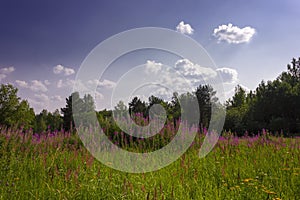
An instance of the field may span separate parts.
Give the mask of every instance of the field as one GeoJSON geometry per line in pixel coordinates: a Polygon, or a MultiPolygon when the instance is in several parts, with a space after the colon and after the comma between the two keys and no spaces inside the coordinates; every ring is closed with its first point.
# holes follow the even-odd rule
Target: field
{"type": "Polygon", "coordinates": [[[64,131],[48,132],[39,135],[33,134],[30,130],[23,132],[16,129],[8,129],[0,128],[0,199],[290,199],[300,199],[300,137],[288,138],[270,136],[268,132],[264,131],[259,135],[251,137],[246,136],[238,138],[229,133],[222,137],[211,153],[201,160],[197,155],[203,139],[203,134],[198,135],[194,143],[182,157],[170,165],[158,171],[142,174],[131,174],[114,170],[102,164],[93,158],[81,143],[77,136],[64,131]]]}

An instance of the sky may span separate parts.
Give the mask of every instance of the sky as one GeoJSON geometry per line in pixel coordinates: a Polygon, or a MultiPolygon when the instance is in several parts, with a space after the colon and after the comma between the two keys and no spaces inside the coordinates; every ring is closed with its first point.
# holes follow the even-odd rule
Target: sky
{"type": "MultiPolygon", "coordinates": [[[[255,89],[262,80],[273,80],[282,72],[286,70],[286,66],[293,57],[299,57],[300,49],[300,1],[295,0],[271,1],[262,0],[242,1],[225,0],[219,1],[210,0],[206,1],[195,0],[191,1],[168,0],[164,1],[158,0],[146,1],[136,0],[118,1],[114,0],[106,1],[36,1],[30,0],[24,1],[0,0],[0,83],[10,83],[19,88],[19,97],[27,100],[37,113],[45,108],[51,111],[65,106],[65,98],[71,94],[75,78],[81,65],[86,57],[97,45],[113,35],[131,29],[145,27],[158,27],[170,29],[189,37],[201,44],[213,60],[217,68],[215,71],[219,73],[224,81],[225,96],[229,98],[233,93],[235,85],[239,84],[249,90],[255,89]]],[[[133,66],[146,64],[149,69],[157,69],[166,63],[189,78],[192,84],[196,85],[206,69],[190,60],[154,50],[145,50],[141,52],[130,53],[115,61],[105,75],[97,80],[91,80],[99,89],[95,98],[99,98],[99,109],[109,107],[107,94],[115,88],[121,76],[133,66]]],[[[209,75],[216,73],[212,71],[209,75]]]]}

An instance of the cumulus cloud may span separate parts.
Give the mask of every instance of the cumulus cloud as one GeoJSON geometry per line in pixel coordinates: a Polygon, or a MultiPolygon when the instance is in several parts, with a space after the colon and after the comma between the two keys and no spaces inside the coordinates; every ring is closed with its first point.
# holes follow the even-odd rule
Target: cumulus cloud
{"type": "Polygon", "coordinates": [[[116,84],[115,82],[105,79],[102,81],[95,79],[96,80],[92,80],[88,81],[88,86],[90,87],[94,87],[94,86],[108,89],[112,89],[116,84]]]}
{"type": "Polygon", "coordinates": [[[66,87],[70,88],[73,87],[73,86],[75,82],[74,80],[70,79],[63,80],[61,79],[59,80],[58,80],[56,85],[58,89],[59,88],[63,88],[66,87]]]}
{"type": "Polygon", "coordinates": [[[1,74],[9,74],[14,71],[15,71],[15,68],[11,66],[12,67],[9,67],[1,68],[0,71],[1,74]]]}
{"type": "Polygon", "coordinates": [[[171,84],[175,82],[178,83],[183,83],[183,85],[187,82],[191,85],[198,85],[201,83],[216,77],[217,76],[217,72],[211,68],[205,67],[203,67],[199,65],[194,63],[187,59],[179,59],[181,60],[177,60],[173,68],[176,73],[172,72],[169,67],[164,67],[162,63],[158,63],[154,61],[149,61],[149,59],[146,63],[146,73],[155,75],[157,76],[158,75],[163,78],[163,82],[171,84]]]}
{"type": "Polygon", "coordinates": [[[182,21],[176,26],[176,30],[181,33],[183,34],[192,35],[194,31],[194,30],[191,26],[190,24],[186,24],[182,21]]]}
{"type": "Polygon", "coordinates": [[[40,81],[36,80],[32,80],[34,81],[31,81],[30,89],[33,91],[37,92],[39,91],[46,92],[48,90],[46,86],[40,81]]]}
{"type": "Polygon", "coordinates": [[[61,65],[56,65],[58,66],[53,67],[53,73],[56,74],[65,74],[63,75],[67,76],[71,75],[75,73],[75,70],[71,68],[65,67],[61,65]]]}
{"type": "Polygon", "coordinates": [[[245,28],[240,28],[236,26],[234,26],[230,23],[227,25],[221,25],[217,28],[214,29],[213,36],[215,36],[218,40],[219,41],[225,41],[229,43],[237,44],[241,43],[245,43],[249,42],[256,32],[257,31],[253,28],[249,26],[243,27],[245,28]]]}
{"type": "Polygon", "coordinates": [[[64,74],[67,76],[71,75],[75,73],[75,70],[71,68],[65,68],[64,70],[64,74]]]}
{"type": "Polygon", "coordinates": [[[217,72],[213,69],[208,67],[204,67],[194,63],[187,59],[178,59],[175,63],[173,68],[165,66],[161,63],[153,61],[147,61],[146,63],[145,76],[151,78],[151,76],[156,77],[155,80],[159,77],[161,86],[160,85],[148,87],[148,90],[146,88],[142,91],[145,95],[148,91],[152,91],[148,94],[151,94],[165,98],[172,96],[173,92],[183,93],[191,90],[187,86],[191,88],[195,88],[201,84],[205,84],[207,81],[215,79],[217,76],[217,72]]]}
{"type": "Polygon", "coordinates": [[[162,70],[162,63],[159,63],[152,60],[147,60],[146,63],[146,72],[149,73],[157,73],[162,70]]]}
{"type": "Polygon", "coordinates": [[[174,75],[172,68],[165,67],[162,63],[151,61],[147,61],[145,71],[147,74],[151,74],[156,77],[159,76],[162,84],[163,85],[173,86],[170,88],[166,88],[159,86],[155,86],[151,87],[147,90],[141,91],[141,93],[146,94],[152,94],[166,99],[172,95],[174,91],[181,93],[186,91],[188,89],[184,87],[188,85],[194,89],[201,84],[209,84],[213,85],[214,89],[217,90],[217,95],[220,100],[223,99],[223,94],[222,85],[227,86],[224,87],[226,94],[224,95],[228,96],[228,92],[239,82],[238,78],[238,74],[237,70],[228,67],[216,68],[216,69],[208,67],[201,66],[187,59],[180,59],[175,62],[173,69],[177,72],[174,75]],[[222,83],[218,77],[218,75],[222,78],[222,83]],[[146,93],[149,91],[153,91],[155,93],[146,93]]]}
{"type": "Polygon", "coordinates": [[[211,68],[205,67],[203,67],[197,64],[192,63],[190,60],[186,59],[179,59],[175,64],[175,69],[180,73],[186,78],[193,81],[196,79],[200,80],[200,79],[205,80],[212,79],[210,78],[216,77],[217,73],[211,68]]]}
{"type": "Polygon", "coordinates": [[[225,68],[219,68],[215,71],[219,72],[220,76],[221,76],[224,83],[229,83],[233,84],[238,82],[238,73],[235,69],[229,68],[223,67],[225,68]]]}
{"type": "Polygon", "coordinates": [[[46,85],[50,85],[51,84],[49,80],[44,80],[44,84],[46,85]]]}
{"type": "Polygon", "coordinates": [[[59,74],[63,72],[64,71],[64,67],[62,65],[58,65],[53,68],[53,73],[55,74],[59,74]]]}
{"type": "Polygon", "coordinates": [[[18,84],[17,85],[21,87],[22,88],[28,88],[28,83],[25,81],[19,80],[14,81],[18,84]]]}
{"type": "Polygon", "coordinates": [[[8,74],[13,73],[11,72],[15,71],[15,68],[11,66],[11,67],[0,68],[0,81],[1,81],[6,78],[8,74]]]}
{"type": "Polygon", "coordinates": [[[15,81],[18,86],[22,88],[26,88],[31,90],[35,92],[44,92],[48,91],[47,86],[46,88],[46,84],[45,86],[42,81],[36,80],[32,80],[31,83],[27,83],[26,81],[18,80],[15,81]]]}

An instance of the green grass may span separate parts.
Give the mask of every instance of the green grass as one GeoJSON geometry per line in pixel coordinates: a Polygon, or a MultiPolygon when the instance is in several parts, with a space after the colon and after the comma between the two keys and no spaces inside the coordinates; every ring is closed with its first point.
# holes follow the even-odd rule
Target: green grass
{"type": "Polygon", "coordinates": [[[39,143],[33,142],[29,131],[24,137],[16,130],[7,130],[0,129],[0,199],[139,199],[264,199],[300,199],[300,138],[293,138],[270,137],[266,139],[263,135],[254,140],[250,138],[239,139],[238,143],[234,142],[232,137],[221,140],[210,154],[203,159],[199,159],[198,154],[201,139],[183,155],[180,159],[168,166],[158,171],[142,174],[131,174],[114,170],[95,160],[79,142],[78,137],[59,133],[56,137],[45,138],[39,143]]]}

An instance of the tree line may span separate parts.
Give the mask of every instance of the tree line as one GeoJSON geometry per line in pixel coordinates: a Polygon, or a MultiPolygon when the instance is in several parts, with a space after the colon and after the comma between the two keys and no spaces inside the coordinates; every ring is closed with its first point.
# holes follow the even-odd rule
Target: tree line
{"type": "MultiPolygon", "coordinates": [[[[179,101],[187,105],[194,101],[198,102],[200,113],[193,110],[185,111],[200,118],[198,124],[200,128],[208,127],[211,119],[211,109],[213,105],[223,106],[226,108],[226,114],[224,130],[234,132],[239,135],[255,133],[263,129],[268,129],[274,133],[293,134],[300,132],[300,58],[297,59],[293,58],[291,63],[287,65],[287,71],[282,72],[274,81],[262,81],[254,91],[247,91],[239,85],[235,87],[235,94],[225,104],[221,105],[216,96],[216,91],[209,85],[200,85],[193,91],[183,94],[174,93],[171,101],[167,101],[161,98],[154,96],[149,96],[148,102],[142,101],[139,97],[134,97],[127,105],[121,101],[114,107],[114,112],[128,111],[133,118],[138,113],[140,117],[149,118],[149,111],[152,105],[159,104],[166,110],[167,116],[167,120],[175,125],[181,117],[181,111],[179,101]]],[[[72,105],[78,105],[82,112],[95,112],[95,106],[92,96],[88,94],[81,98],[78,92],[73,93],[67,98],[65,107],[50,113],[45,109],[36,115],[27,100],[23,100],[17,95],[18,89],[10,84],[1,84],[0,93],[0,124],[9,127],[23,127],[25,130],[31,128],[35,132],[53,131],[63,129],[67,131],[74,131],[74,122],[72,109],[72,105]]],[[[119,130],[115,124],[112,117],[113,111],[104,109],[100,111],[96,111],[96,115],[101,126],[110,124],[111,132],[119,130]]]]}
{"type": "Polygon", "coordinates": [[[242,134],[246,132],[256,132],[264,128],[274,132],[286,134],[300,133],[300,58],[297,59],[293,58],[291,64],[287,64],[287,71],[283,72],[273,81],[262,81],[256,89],[255,91],[246,92],[242,87],[238,86],[236,87],[234,96],[226,102],[227,114],[224,129],[234,131],[242,134]]]}

